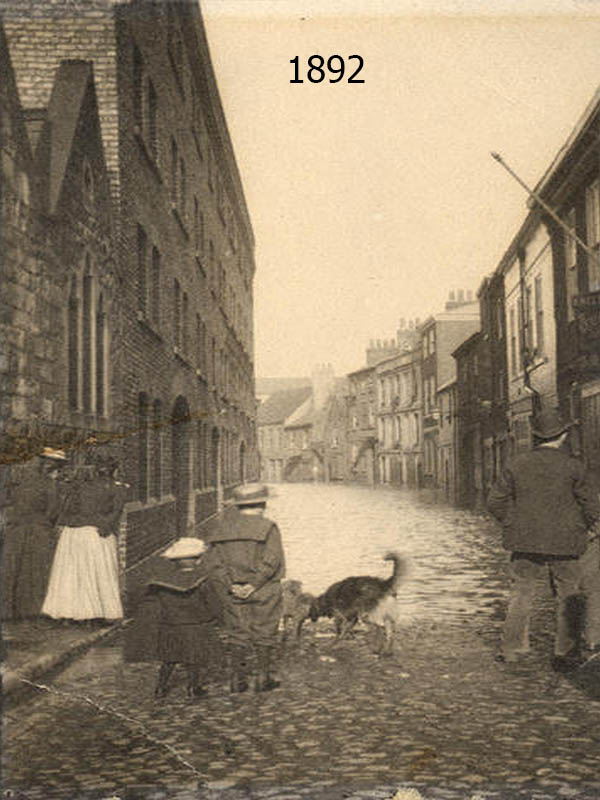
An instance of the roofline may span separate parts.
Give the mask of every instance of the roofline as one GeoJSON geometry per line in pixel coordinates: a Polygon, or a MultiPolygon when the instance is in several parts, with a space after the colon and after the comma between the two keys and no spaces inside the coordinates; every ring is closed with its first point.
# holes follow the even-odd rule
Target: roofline
{"type": "Polygon", "coordinates": [[[554,175],[559,169],[563,163],[573,150],[584,132],[593,120],[594,116],[600,111],[600,84],[593,96],[567,138],[556,154],[540,179],[535,186],[534,191],[539,194],[545,191],[554,175]]]}
{"type": "Polygon", "coordinates": [[[482,331],[478,330],[473,333],[466,339],[451,353],[452,357],[456,358],[456,357],[460,350],[465,349],[469,346],[473,344],[474,340],[481,337],[482,331]]]}

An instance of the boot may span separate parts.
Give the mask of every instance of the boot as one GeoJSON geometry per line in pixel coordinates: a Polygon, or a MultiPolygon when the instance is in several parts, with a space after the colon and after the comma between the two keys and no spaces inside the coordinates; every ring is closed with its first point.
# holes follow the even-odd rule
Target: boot
{"type": "Polygon", "coordinates": [[[281,682],[275,679],[272,674],[273,652],[273,648],[269,646],[257,646],[257,665],[258,669],[254,687],[256,692],[264,692],[276,689],[281,685],[281,682]]]}
{"type": "Polygon", "coordinates": [[[236,646],[231,648],[230,653],[230,689],[232,693],[244,693],[248,688],[248,653],[245,647],[236,646]]]}
{"type": "Polygon", "coordinates": [[[206,696],[209,692],[202,686],[199,678],[200,676],[199,670],[195,667],[187,667],[187,696],[191,703],[206,696]]]}
{"type": "Polygon", "coordinates": [[[154,694],[158,698],[164,698],[168,693],[168,682],[175,665],[172,663],[162,663],[159,669],[158,679],[154,694]]]}

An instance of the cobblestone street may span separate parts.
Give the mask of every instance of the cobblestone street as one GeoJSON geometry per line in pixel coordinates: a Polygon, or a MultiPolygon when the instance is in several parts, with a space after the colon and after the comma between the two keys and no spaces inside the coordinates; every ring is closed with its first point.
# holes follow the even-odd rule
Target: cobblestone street
{"type": "Polygon", "coordinates": [[[407,800],[521,798],[600,798],[600,703],[594,689],[550,671],[552,618],[549,591],[533,629],[535,656],[526,666],[507,666],[494,662],[501,627],[505,585],[504,554],[498,549],[498,531],[485,518],[435,503],[425,495],[347,487],[278,486],[268,513],[280,523],[286,544],[289,577],[303,579],[307,590],[318,592],[332,581],[351,573],[387,574],[381,557],[390,545],[410,557],[411,569],[398,597],[398,630],[394,655],[383,659],[371,653],[364,630],[351,640],[336,644],[328,620],[306,625],[301,645],[286,645],[281,655],[282,688],[266,695],[230,695],[221,675],[215,675],[207,698],[191,706],[185,699],[182,675],[165,701],[153,700],[156,664],[123,664],[119,637],[94,648],[34,696],[4,713],[3,779],[13,798],[242,798],[275,797],[290,800],[303,797],[407,800]]]}

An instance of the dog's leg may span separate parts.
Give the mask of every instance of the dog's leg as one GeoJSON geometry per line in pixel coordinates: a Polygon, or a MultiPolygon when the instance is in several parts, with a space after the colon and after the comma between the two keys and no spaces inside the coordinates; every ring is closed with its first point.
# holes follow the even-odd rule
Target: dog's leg
{"type": "Polygon", "coordinates": [[[391,616],[386,616],[384,620],[384,635],[385,633],[384,645],[382,651],[382,655],[390,655],[393,653],[393,649],[395,636],[395,621],[391,616]]]}

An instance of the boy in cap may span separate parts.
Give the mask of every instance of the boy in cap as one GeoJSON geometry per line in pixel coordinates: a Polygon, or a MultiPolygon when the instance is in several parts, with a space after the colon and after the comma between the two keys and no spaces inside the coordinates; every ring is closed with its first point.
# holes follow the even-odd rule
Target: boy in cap
{"type": "Polygon", "coordinates": [[[159,612],[157,655],[161,662],[155,696],[161,698],[167,696],[169,679],[177,663],[183,664],[187,673],[187,697],[193,701],[205,695],[208,691],[201,685],[218,644],[215,626],[221,616],[219,603],[206,576],[200,572],[200,563],[206,548],[203,540],[191,537],[185,537],[178,540],[162,554],[166,567],[164,580],[152,580],[147,587],[147,593],[154,595],[158,600],[159,612]]]}
{"type": "Polygon", "coordinates": [[[278,631],[282,610],[281,580],[285,574],[285,562],[280,533],[276,524],[263,516],[268,494],[267,487],[257,482],[236,487],[233,497],[235,507],[227,511],[219,521],[214,523],[210,534],[211,554],[211,572],[222,603],[224,626],[231,658],[231,692],[244,692],[248,687],[249,659],[254,654],[257,666],[255,690],[261,692],[274,690],[281,684],[273,677],[274,657],[278,641],[278,631]]]}

